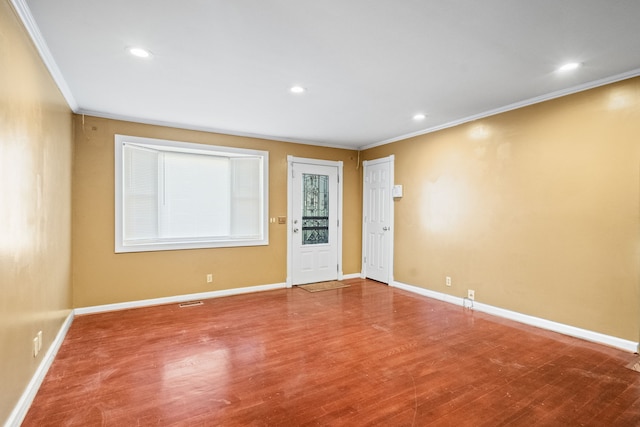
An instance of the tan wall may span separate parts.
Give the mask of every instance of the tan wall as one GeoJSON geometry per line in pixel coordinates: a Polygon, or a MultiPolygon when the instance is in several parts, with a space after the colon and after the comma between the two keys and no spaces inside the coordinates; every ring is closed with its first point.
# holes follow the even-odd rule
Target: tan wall
{"type": "Polygon", "coordinates": [[[281,283],[286,280],[286,225],[270,224],[269,246],[114,254],[114,134],[120,134],[264,150],[269,151],[269,217],[287,216],[287,155],[332,160],[342,160],[344,164],[344,217],[343,270],[345,274],[360,272],[361,234],[361,203],[360,170],[357,170],[357,152],[346,150],[280,142],[194,131],[90,117],[76,116],[73,215],[74,219],[73,242],[73,259],[74,307],[81,307],[259,285],[281,283]],[[208,284],[205,279],[207,273],[214,274],[214,283],[208,284]]]}
{"type": "Polygon", "coordinates": [[[362,158],[372,159],[395,154],[395,182],[404,185],[404,197],[395,203],[395,280],[460,297],[471,287],[480,302],[638,342],[640,327],[639,265],[640,207],[640,78],[629,80],[365,151],[362,158]],[[445,276],[452,276],[453,286],[445,286],[445,276]]]}
{"type": "Polygon", "coordinates": [[[1,0],[0,5],[0,371],[0,424],[4,424],[59,330],[71,307],[71,200],[72,114],[44,66],[8,0],[1,0]],[[37,358],[32,357],[32,340],[39,331],[43,331],[43,349],[37,358]]]}
{"type": "MultiPolygon", "coordinates": [[[[640,79],[637,78],[363,152],[365,160],[396,154],[396,182],[404,185],[405,196],[396,203],[396,262],[394,274],[398,281],[462,297],[472,287],[480,302],[636,341],[640,334],[640,142],[640,79]],[[453,287],[443,285],[446,275],[453,277],[453,287]]],[[[8,417],[73,305],[78,307],[282,282],[286,279],[286,226],[270,224],[270,246],[260,247],[117,254],[113,253],[113,137],[115,133],[269,150],[270,154],[270,217],[286,215],[286,155],[344,161],[345,187],[343,269],[346,274],[359,272],[361,253],[361,173],[353,151],[307,146],[87,117],[76,116],[74,138],[71,114],[7,0],[0,3],[0,265],[0,367],[3,376],[0,391],[0,422],[8,417]],[[31,357],[31,340],[40,329],[44,334],[44,347],[38,358],[31,357]],[[74,191],[71,201],[72,149],[76,149],[73,168],[74,191]],[[214,284],[204,282],[206,273],[214,273],[214,284]]]]}

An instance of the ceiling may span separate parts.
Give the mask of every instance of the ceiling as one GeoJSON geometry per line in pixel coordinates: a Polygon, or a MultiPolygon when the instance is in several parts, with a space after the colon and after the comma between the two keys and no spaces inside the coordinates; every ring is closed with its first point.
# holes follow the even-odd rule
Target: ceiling
{"type": "Polygon", "coordinates": [[[71,108],[77,113],[278,140],[361,149],[436,130],[500,112],[640,74],[640,0],[447,0],[188,0],[12,0],[71,108]],[[153,52],[149,59],[134,58],[126,49],[139,46],[153,52]],[[570,61],[582,63],[574,72],[557,72],[556,67],[570,61]],[[295,84],[307,89],[302,95],[289,92],[295,84]],[[417,113],[427,114],[421,122],[411,118],[417,113]]]}

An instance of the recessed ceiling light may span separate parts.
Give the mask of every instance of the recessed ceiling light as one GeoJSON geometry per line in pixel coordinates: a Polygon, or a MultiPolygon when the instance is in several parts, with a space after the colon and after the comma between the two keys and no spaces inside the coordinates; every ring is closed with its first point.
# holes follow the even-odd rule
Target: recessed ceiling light
{"type": "Polygon", "coordinates": [[[290,90],[292,93],[299,94],[303,93],[307,90],[303,87],[298,85],[290,87],[290,90]]]}
{"type": "Polygon", "coordinates": [[[143,48],[137,47],[131,47],[129,48],[128,49],[129,53],[137,57],[142,58],[149,58],[152,56],[150,51],[147,50],[143,48]]]}
{"type": "Polygon", "coordinates": [[[421,121],[425,119],[426,118],[426,114],[420,113],[418,113],[413,116],[413,120],[417,121],[421,121]]]}
{"type": "Polygon", "coordinates": [[[557,71],[561,72],[565,72],[574,70],[580,67],[581,65],[581,63],[577,62],[571,62],[563,65],[558,68],[557,71]]]}

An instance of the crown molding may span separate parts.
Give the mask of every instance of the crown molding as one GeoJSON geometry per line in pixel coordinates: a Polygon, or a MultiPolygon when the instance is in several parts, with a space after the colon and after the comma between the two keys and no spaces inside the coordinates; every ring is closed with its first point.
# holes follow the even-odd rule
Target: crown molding
{"type": "Polygon", "coordinates": [[[355,151],[359,150],[352,146],[329,143],[321,141],[298,139],[268,135],[237,131],[206,126],[151,119],[89,110],[83,109],[79,109],[76,114],[121,121],[158,126],[168,127],[226,135],[251,138],[290,143],[317,146],[355,151]]]}
{"type": "Polygon", "coordinates": [[[31,38],[40,56],[71,110],[77,112],[79,107],[69,87],[53,57],[25,0],[10,0],[15,10],[31,38]]]}
{"type": "Polygon", "coordinates": [[[438,125],[358,147],[312,140],[302,140],[285,137],[257,134],[197,125],[191,125],[159,120],[147,119],[86,110],[80,108],[50,51],[28,6],[26,0],[11,0],[11,3],[31,38],[40,56],[70,108],[74,113],[118,120],[171,127],[245,137],[342,149],[360,151],[427,134],[453,127],[469,122],[550,100],[635,77],[640,76],[640,68],[623,73],[535,97],[438,125]]]}
{"type": "Polygon", "coordinates": [[[543,95],[531,98],[477,114],[418,131],[412,133],[406,134],[360,147],[359,150],[364,150],[426,134],[453,127],[469,122],[499,114],[528,106],[584,91],[620,81],[635,77],[640,76],[640,68],[627,72],[607,77],[543,95]]]}

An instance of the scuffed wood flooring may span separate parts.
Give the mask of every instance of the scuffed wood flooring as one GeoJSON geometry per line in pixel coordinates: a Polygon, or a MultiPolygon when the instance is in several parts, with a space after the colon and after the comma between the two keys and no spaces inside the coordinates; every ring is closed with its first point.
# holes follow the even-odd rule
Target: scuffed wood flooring
{"type": "Polygon", "coordinates": [[[312,293],[295,288],[207,300],[201,305],[183,308],[175,304],[76,317],[61,348],[24,421],[24,426],[369,426],[635,426],[640,425],[640,374],[625,367],[636,355],[501,319],[399,290],[372,281],[355,279],[348,288],[312,293]]]}

